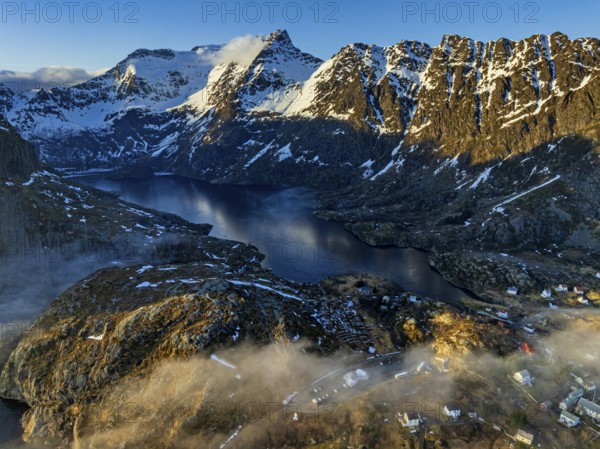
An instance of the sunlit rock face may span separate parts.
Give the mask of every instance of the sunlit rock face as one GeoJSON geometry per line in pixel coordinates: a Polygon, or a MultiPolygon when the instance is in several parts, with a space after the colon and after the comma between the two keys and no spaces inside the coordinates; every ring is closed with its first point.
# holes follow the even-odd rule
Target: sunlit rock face
{"type": "Polygon", "coordinates": [[[373,175],[387,166],[390,154],[420,144],[433,144],[442,156],[467,155],[473,163],[485,163],[528,151],[537,146],[575,132],[596,139],[600,82],[594,73],[600,66],[599,40],[595,39],[570,39],[563,34],[537,35],[518,41],[503,39],[487,43],[447,34],[437,46],[407,40],[387,47],[363,44],[347,45],[325,62],[301,51],[281,29],[268,36],[253,38],[245,58],[236,57],[227,46],[197,46],[191,51],[137,50],[104,74],[77,86],[17,94],[2,86],[0,98],[8,119],[24,136],[38,146],[42,158],[53,165],[81,170],[119,165],[150,167],[216,182],[345,185],[362,175],[364,163],[376,162],[373,175]]]}

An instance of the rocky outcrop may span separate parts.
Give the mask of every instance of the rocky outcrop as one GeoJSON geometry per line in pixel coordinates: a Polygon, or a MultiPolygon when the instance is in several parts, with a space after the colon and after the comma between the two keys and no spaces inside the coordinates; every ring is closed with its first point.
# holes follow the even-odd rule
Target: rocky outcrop
{"type": "Polygon", "coordinates": [[[535,251],[543,248],[550,255],[568,247],[598,252],[597,230],[599,217],[597,211],[600,205],[594,192],[600,187],[600,156],[595,142],[582,138],[570,137],[534,149],[528,153],[492,163],[472,166],[468,158],[444,158],[432,147],[416,147],[408,151],[402,151],[396,156],[401,163],[393,163],[393,168],[374,179],[368,179],[341,192],[321,195],[323,210],[318,213],[325,218],[348,222],[347,228],[369,244],[409,246],[436,251],[465,250],[515,251],[535,251]]]}
{"type": "Polygon", "coordinates": [[[22,182],[28,179],[33,172],[40,166],[34,146],[22,139],[10,124],[0,115],[0,182],[10,182],[11,179],[22,182]]]}
{"type": "Polygon", "coordinates": [[[579,133],[598,139],[598,112],[596,107],[600,85],[596,73],[600,61],[599,50],[600,42],[596,39],[583,39],[571,40],[563,34],[555,33],[550,36],[536,35],[518,42],[503,39],[493,42],[484,43],[457,36],[445,36],[440,46],[435,48],[419,94],[418,106],[406,140],[411,144],[430,141],[441,147],[444,154],[455,155],[469,150],[475,163],[483,162],[530,150],[540,144],[568,134],[579,133]]]}
{"type": "MultiPolygon", "coordinates": [[[[55,300],[13,352],[0,377],[0,396],[28,403],[31,408],[23,420],[26,441],[66,445],[105,430],[95,417],[99,403],[123,382],[136,378],[148,379],[162,362],[202,357],[219,348],[226,348],[242,341],[259,345],[274,343],[285,345],[300,338],[310,341],[314,350],[329,352],[341,345],[334,327],[324,327],[326,316],[317,311],[322,307],[316,299],[320,293],[317,286],[299,286],[277,278],[259,266],[259,258],[249,247],[231,242],[224,248],[225,243],[215,239],[206,260],[182,265],[142,266],[109,269],[98,272],[69,289],[55,300]]],[[[171,429],[163,429],[166,435],[171,429]]]]}

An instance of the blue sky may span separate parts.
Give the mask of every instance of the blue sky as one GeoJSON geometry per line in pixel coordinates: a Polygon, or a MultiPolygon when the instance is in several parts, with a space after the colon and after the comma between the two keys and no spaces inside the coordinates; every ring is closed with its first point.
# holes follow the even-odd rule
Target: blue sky
{"type": "Polygon", "coordinates": [[[299,48],[326,59],[347,43],[360,42],[388,45],[403,39],[415,39],[438,45],[442,35],[447,33],[465,35],[481,40],[504,38],[518,39],[537,33],[550,33],[559,30],[573,37],[599,37],[600,2],[588,0],[565,3],[554,0],[539,2],[519,1],[406,1],[400,0],[352,1],[304,0],[290,1],[282,0],[230,1],[176,0],[169,2],[162,0],[126,1],[78,1],[78,5],[70,6],[61,1],[25,1],[1,2],[0,33],[0,69],[28,72],[47,66],[63,66],[80,67],[89,71],[113,66],[136,48],[171,48],[186,51],[199,44],[223,43],[236,36],[247,34],[266,34],[278,28],[286,28],[299,48]],[[225,8],[231,12],[223,15],[225,8]]]}

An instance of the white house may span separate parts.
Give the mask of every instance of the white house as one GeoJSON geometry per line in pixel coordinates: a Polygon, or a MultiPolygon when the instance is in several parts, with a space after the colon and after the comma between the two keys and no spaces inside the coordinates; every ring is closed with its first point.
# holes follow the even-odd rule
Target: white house
{"type": "Polygon", "coordinates": [[[577,373],[572,372],[571,375],[574,379],[584,390],[588,392],[592,392],[596,391],[596,385],[591,381],[581,375],[577,373]]]}
{"type": "Polygon", "coordinates": [[[580,295],[584,295],[585,293],[585,291],[580,287],[574,287],[573,290],[574,293],[580,295]]]}
{"type": "Polygon", "coordinates": [[[568,292],[568,286],[564,284],[562,284],[555,288],[556,293],[557,292],[568,292]]]}
{"type": "Polygon", "coordinates": [[[576,404],[579,399],[583,397],[584,393],[583,389],[577,389],[573,391],[559,403],[559,408],[562,410],[569,410],[576,404]]]}
{"type": "Polygon", "coordinates": [[[579,402],[577,408],[580,413],[585,414],[596,420],[600,419],[600,405],[590,401],[582,398],[579,402]]]}
{"type": "Polygon", "coordinates": [[[502,311],[498,311],[497,314],[500,318],[507,319],[509,318],[509,316],[508,312],[502,311]]]}
{"type": "Polygon", "coordinates": [[[579,425],[581,421],[579,417],[565,410],[561,414],[559,420],[560,423],[564,424],[568,427],[575,427],[579,425]]]}
{"type": "Polygon", "coordinates": [[[507,290],[507,294],[514,296],[518,295],[518,291],[517,287],[512,286],[514,287],[509,287],[507,290]]]}
{"type": "Polygon", "coordinates": [[[550,298],[552,295],[552,293],[550,289],[544,289],[541,295],[544,298],[550,298]]]}
{"type": "Polygon", "coordinates": [[[460,418],[461,414],[461,410],[457,405],[453,404],[446,404],[443,409],[443,413],[447,416],[452,418],[456,420],[460,418]]]}
{"type": "Polygon", "coordinates": [[[532,434],[519,429],[515,437],[516,440],[528,446],[532,446],[534,439],[534,435],[532,434]]]}
{"type": "Polygon", "coordinates": [[[520,385],[530,384],[534,379],[528,370],[524,370],[514,374],[513,379],[517,381],[520,385]]]}
{"type": "Polygon", "coordinates": [[[401,423],[403,427],[414,428],[415,428],[419,427],[422,422],[422,421],[419,415],[415,413],[411,412],[411,413],[406,412],[402,415],[399,411],[398,415],[400,415],[400,423],[401,423]]]}

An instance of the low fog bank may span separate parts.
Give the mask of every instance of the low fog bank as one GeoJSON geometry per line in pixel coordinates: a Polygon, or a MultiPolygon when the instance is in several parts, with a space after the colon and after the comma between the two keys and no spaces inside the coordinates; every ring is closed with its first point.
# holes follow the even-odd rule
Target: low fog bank
{"type": "MultiPolygon", "coordinates": [[[[452,369],[446,374],[421,375],[417,372],[424,362],[434,367],[436,355],[427,347],[415,347],[399,356],[403,360],[391,368],[386,367],[387,356],[365,363],[365,355],[342,353],[327,358],[306,352],[306,346],[300,343],[287,346],[276,344],[260,349],[246,344],[220,353],[212,358],[200,357],[184,361],[163,361],[148,375],[130,380],[115,387],[102,401],[87,408],[75,428],[74,448],[128,447],[168,448],[273,447],[274,442],[309,440],[309,435],[331,435],[347,426],[350,436],[359,427],[395,421],[399,412],[415,410],[441,419],[443,405],[450,403],[460,404],[465,414],[469,411],[504,424],[523,409],[529,416],[529,422],[535,424],[541,413],[536,402],[526,397],[514,402],[520,393],[511,379],[515,372],[527,368],[539,378],[531,394],[542,396],[561,389],[571,370],[582,366],[591,376],[599,376],[600,321],[597,314],[591,313],[573,321],[565,321],[563,330],[537,340],[535,354],[515,353],[505,358],[482,352],[450,356],[452,369]],[[352,372],[354,376],[362,369],[368,378],[359,379],[354,387],[344,386],[345,375],[352,372]],[[317,406],[307,398],[322,395],[324,401],[317,406]],[[411,372],[408,379],[395,379],[393,373],[411,372]],[[325,400],[326,391],[333,394],[325,400]]],[[[402,436],[394,429],[390,434],[389,445],[402,436]]]]}

